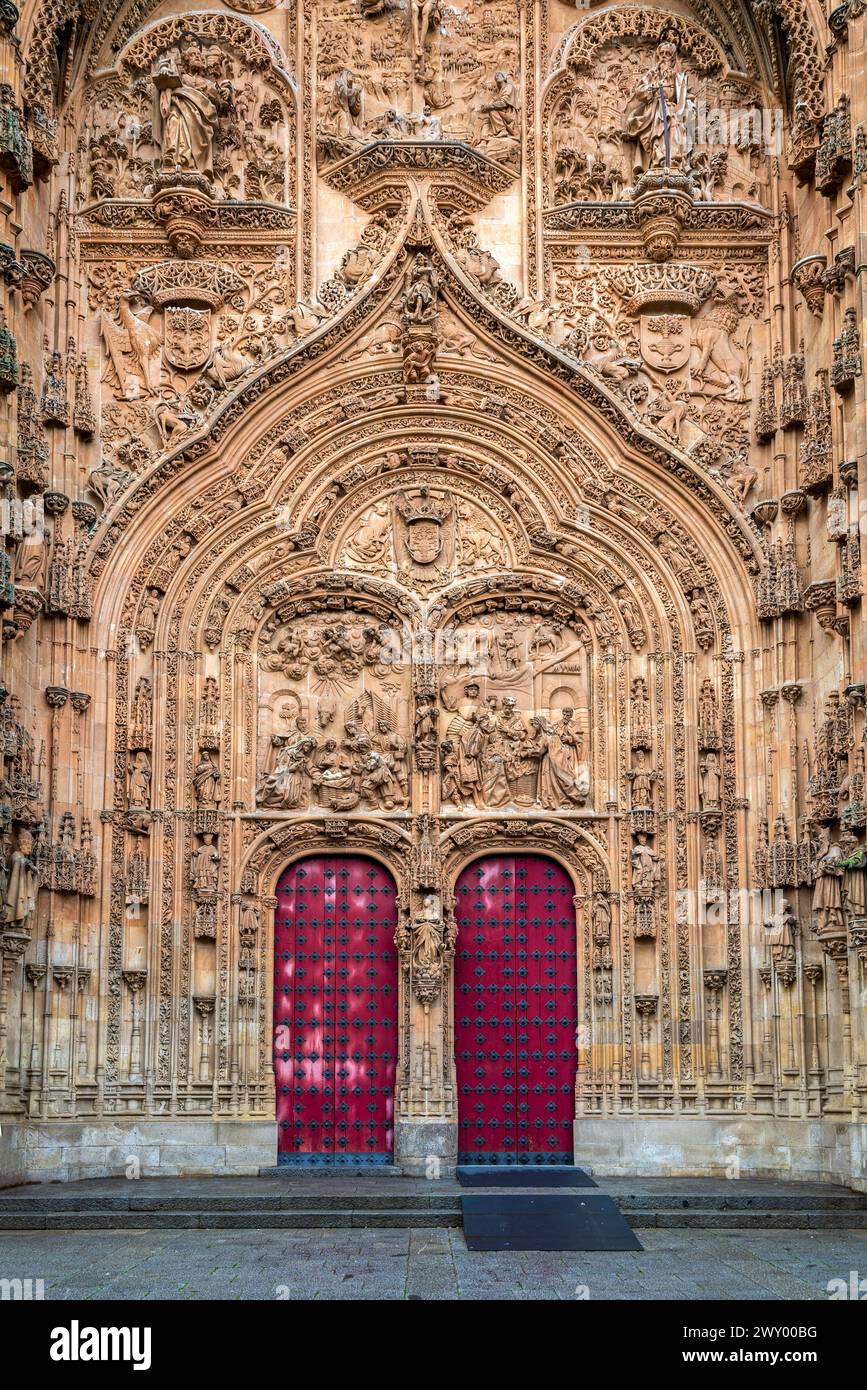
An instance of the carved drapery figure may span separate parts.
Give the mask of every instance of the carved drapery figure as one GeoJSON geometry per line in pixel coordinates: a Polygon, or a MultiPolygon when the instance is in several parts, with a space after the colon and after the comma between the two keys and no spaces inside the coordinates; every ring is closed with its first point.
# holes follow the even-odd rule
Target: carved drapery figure
{"type": "Polygon", "coordinates": [[[642,75],[636,90],[627,102],[624,126],[625,135],[634,143],[636,150],[633,172],[635,178],[650,170],[667,169],[682,171],[686,168],[694,139],[695,106],[688,94],[687,74],[678,67],[677,46],[667,40],[658,45],[653,63],[642,75]]]}
{"type": "Polygon", "coordinates": [[[534,729],[534,743],[540,754],[539,779],[539,799],[542,806],[553,810],[568,804],[581,805],[585,803],[589,794],[589,775],[585,764],[575,761],[580,754],[580,735],[573,731],[570,724],[561,722],[557,729],[543,716],[536,715],[531,721],[534,729]]]}
{"type": "Polygon", "coordinates": [[[150,757],[145,751],[137,751],[128,766],[129,777],[128,790],[128,807],[135,810],[146,809],[150,807],[151,770],[150,757]]]}
{"type": "Polygon", "coordinates": [[[3,904],[3,923],[5,927],[28,933],[33,929],[39,883],[39,875],[33,859],[33,837],[27,830],[19,833],[17,846],[11,857],[3,904]]]}
{"type": "Polygon", "coordinates": [[[766,924],[766,937],[771,954],[772,964],[777,974],[789,974],[794,970],[796,955],[795,945],[798,928],[797,916],[792,910],[789,901],[784,898],[780,903],[779,909],[766,924]]]}
{"type": "Polygon", "coordinates": [[[193,785],[198,806],[203,809],[210,809],[216,806],[220,799],[219,787],[221,776],[216,760],[209,750],[200,750],[200,756],[193,773],[193,785]]]}
{"type": "Polygon", "coordinates": [[[214,834],[206,833],[202,838],[202,844],[195,847],[191,855],[190,868],[190,886],[201,893],[213,893],[217,888],[221,855],[214,843],[214,834]]]}
{"type": "Polygon", "coordinates": [[[203,79],[193,75],[183,75],[178,71],[177,55],[167,55],[159,64],[153,80],[158,94],[155,128],[162,152],[164,167],[196,172],[212,177],[214,173],[214,137],[219,113],[203,79]]]}
{"type": "Polygon", "coordinates": [[[845,921],[842,896],[843,856],[839,845],[831,842],[830,829],[826,824],[819,828],[815,865],[815,884],[812,903],[814,929],[820,937],[831,937],[845,934],[845,921]]]}
{"type": "Polygon", "coordinates": [[[720,763],[718,755],[711,751],[706,754],[700,765],[701,791],[701,810],[718,810],[721,804],[721,793],[722,783],[720,763]]]}

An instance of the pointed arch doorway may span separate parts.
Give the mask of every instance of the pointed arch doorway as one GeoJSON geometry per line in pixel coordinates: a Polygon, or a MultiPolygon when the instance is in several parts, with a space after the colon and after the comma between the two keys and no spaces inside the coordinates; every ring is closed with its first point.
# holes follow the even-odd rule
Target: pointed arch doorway
{"type": "Polygon", "coordinates": [[[392,875],[380,864],[365,856],[314,856],[293,864],[279,879],[275,917],[273,1038],[279,1163],[322,1165],[391,1163],[394,1143],[394,1099],[398,1038],[397,955],[394,940],[397,918],[397,891],[392,875]]]}
{"type": "Polygon", "coordinates": [[[575,1103],[577,1000],[576,918],[571,878],[559,864],[543,855],[507,854],[479,858],[461,872],[455,887],[457,936],[454,1020],[458,1109],[458,1148],[460,1163],[572,1163],[575,1103]]]}

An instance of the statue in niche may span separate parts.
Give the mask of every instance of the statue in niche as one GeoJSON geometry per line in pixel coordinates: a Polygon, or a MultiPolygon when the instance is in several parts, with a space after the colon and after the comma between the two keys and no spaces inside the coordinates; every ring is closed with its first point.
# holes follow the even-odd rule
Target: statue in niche
{"type": "Polygon", "coordinates": [[[701,793],[701,810],[718,810],[721,804],[721,790],[722,782],[719,758],[716,752],[709,751],[700,764],[701,793]]]}
{"type": "Polygon", "coordinates": [[[593,938],[596,943],[603,944],[610,942],[611,932],[611,908],[608,898],[601,894],[595,894],[593,904],[593,938]]]}
{"type": "Polygon", "coordinates": [[[191,856],[190,869],[190,886],[201,893],[214,893],[218,886],[219,865],[221,858],[220,852],[214,844],[214,834],[208,833],[203,836],[203,844],[195,848],[191,856]]]}
{"type": "Polygon", "coordinates": [[[699,692],[699,724],[700,728],[711,731],[716,729],[718,718],[718,712],[716,696],[713,684],[710,678],[704,678],[699,692]]]}
{"type": "Polygon", "coordinates": [[[14,581],[17,587],[41,588],[44,583],[44,571],[46,555],[45,536],[41,529],[34,529],[29,531],[16,550],[14,568],[14,581]]]}
{"type": "Polygon", "coordinates": [[[631,703],[632,723],[635,730],[648,730],[650,723],[650,708],[646,682],[641,676],[633,680],[631,688],[631,703]]]}
{"type": "Polygon", "coordinates": [[[650,765],[645,749],[639,748],[635,754],[635,761],[632,768],[627,771],[626,776],[631,784],[631,804],[633,809],[651,809],[653,805],[653,789],[659,773],[650,765]]]}
{"type": "Polygon", "coordinates": [[[215,809],[220,799],[219,785],[221,776],[216,760],[210,751],[200,749],[200,756],[193,773],[193,785],[195,792],[197,804],[200,809],[215,809]]]}
{"type": "Polygon", "coordinates": [[[156,622],[161,604],[161,595],[159,590],[152,588],[147,593],[142,600],[136,625],[136,636],[142,648],[146,649],[152,644],[155,632],[156,622]]]}
{"type": "Polygon", "coordinates": [[[241,907],[239,928],[242,941],[249,944],[255,941],[260,925],[260,915],[258,907],[252,902],[244,902],[241,907]]]}
{"type": "Polygon", "coordinates": [[[150,808],[150,791],[152,774],[149,755],[143,751],[137,751],[128,766],[129,777],[128,794],[128,805],[130,809],[140,810],[150,808]]]}
{"type": "Polygon", "coordinates": [[[413,944],[414,963],[423,968],[435,967],[440,963],[443,943],[443,923],[436,895],[429,895],[424,898],[422,911],[412,920],[413,944]]]}
{"type": "Polygon", "coordinates": [[[135,728],[145,730],[150,728],[152,716],[152,694],[150,678],[142,677],[137,682],[133,699],[131,711],[131,723],[135,728]]]}
{"type": "Polygon", "coordinates": [[[635,893],[642,896],[650,896],[660,879],[661,872],[658,855],[649,844],[647,835],[640,832],[633,847],[631,856],[632,868],[632,888],[635,893]]]}
{"type": "Polygon", "coordinates": [[[206,89],[211,85],[195,74],[181,74],[178,68],[178,54],[174,52],[161,57],[153,79],[158,95],[155,135],[161,148],[164,167],[202,173],[212,179],[214,175],[214,142],[218,117],[217,107],[206,89]]]}
{"type": "Polygon", "coordinates": [[[652,170],[669,169],[679,172],[686,172],[694,141],[695,119],[695,104],[689,96],[687,74],[679,68],[677,46],[664,39],[657,47],[654,60],[640,78],[637,89],[627,101],[624,124],[624,134],[634,144],[633,177],[636,181],[642,174],[652,170]]]}
{"type": "Polygon", "coordinates": [[[3,902],[3,924],[5,928],[23,932],[32,931],[37,902],[37,895],[39,887],[39,875],[33,859],[33,837],[29,831],[23,830],[19,832],[17,847],[12,854],[3,902]]]}
{"type": "Polygon", "coordinates": [[[415,714],[414,741],[417,748],[433,748],[438,741],[439,711],[434,698],[432,694],[426,692],[419,695],[415,714]]]}
{"type": "Polygon", "coordinates": [[[822,825],[819,829],[814,871],[815,875],[815,884],[812,902],[814,928],[819,936],[841,936],[845,934],[845,920],[842,897],[843,857],[840,845],[830,843],[830,826],[822,825]]]}
{"type": "Polygon", "coordinates": [[[844,903],[850,919],[861,927],[867,919],[867,849],[859,843],[855,834],[850,830],[844,830],[840,837],[840,847],[843,854],[841,865],[844,870],[842,884],[844,903]]]}
{"type": "Polygon", "coordinates": [[[795,942],[798,929],[798,920],[787,899],[780,901],[780,910],[772,916],[766,924],[765,929],[773,966],[777,973],[789,974],[794,970],[796,957],[795,942]]]}

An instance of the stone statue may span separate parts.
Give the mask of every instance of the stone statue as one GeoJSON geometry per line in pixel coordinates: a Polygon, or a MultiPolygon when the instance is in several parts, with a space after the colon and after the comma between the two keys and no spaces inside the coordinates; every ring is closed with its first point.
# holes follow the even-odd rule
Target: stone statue
{"type": "Polygon", "coordinates": [[[199,172],[211,179],[214,175],[214,141],[218,116],[217,107],[205,88],[208,84],[197,75],[180,75],[175,55],[167,55],[160,61],[153,79],[158,95],[155,133],[160,143],[164,167],[173,167],[184,171],[199,172]]]}
{"type": "Polygon", "coordinates": [[[147,809],[150,805],[151,768],[149,755],[143,751],[137,751],[128,766],[129,775],[128,798],[128,805],[131,810],[147,809]]]}
{"type": "Polygon", "coordinates": [[[659,881],[661,873],[658,854],[650,847],[646,833],[640,833],[632,850],[632,888],[635,893],[645,896],[650,896],[655,886],[659,881]]]}
{"type": "Polygon", "coordinates": [[[653,806],[653,788],[658,775],[655,769],[649,764],[645,750],[638,748],[635,754],[635,761],[632,768],[627,771],[626,775],[632,786],[631,802],[633,809],[644,808],[649,809],[653,806]]]}
{"type": "Polygon", "coordinates": [[[214,834],[208,833],[203,836],[203,843],[192,851],[190,866],[190,886],[200,892],[210,893],[216,891],[218,884],[219,867],[221,856],[219,851],[214,844],[214,834]]]}
{"type": "Polygon", "coordinates": [[[198,806],[203,809],[212,809],[217,805],[220,799],[219,785],[221,776],[217,763],[209,751],[200,750],[200,757],[193,774],[193,784],[198,806]]]}
{"type": "Polygon", "coordinates": [[[774,968],[778,973],[787,974],[794,970],[795,962],[795,941],[798,929],[798,920],[787,899],[782,899],[778,912],[772,916],[765,926],[766,935],[774,968]]]}
{"type": "Polygon", "coordinates": [[[654,63],[641,75],[637,88],[626,104],[624,132],[636,149],[632,175],[636,180],[645,172],[658,169],[682,172],[686,169],[694,141],[695,106],[688,94],[687,74],[678,67],[677,47],[671,41],[663,41],[657,46],[654,63]]]}
{"type": "Polygon", "coordinates": [[[721,772],[718,754],[712,751],[706,754],[700,765],[701,789],[701,810],[718,810],[721,804],[721,772]]]}
{"type": "Polygon", "coordinates": [[[853,922],[857,921],[860,927],[867,924],[867,848],[860,844],[852,831],[846,829],[840,836],[840,848],[844,856],[841,862],[843,873],[842,887],[845,906],[850,918],[853,922]]]}
{"type": "Polygon", "coordinates": [[[33,837],[29,831],[23,830],[19,833],[17,849],[12,853],[3,906],[3,918],[5,927],[26,932],[32,931],[37,902],[39,878],[35,863],[31,857],[33,852],[33,837]]]}
{"type": "Polygon", "coordinates": [[[839,844],[831,844],[830,829],[826,824],[819,828],[819,838],[815,863],[815,884],[812,903],[814,929],[820,938],[845,935],[845,921],[842,896],[843,869],[842,864],[843,855],[839,844]]]}

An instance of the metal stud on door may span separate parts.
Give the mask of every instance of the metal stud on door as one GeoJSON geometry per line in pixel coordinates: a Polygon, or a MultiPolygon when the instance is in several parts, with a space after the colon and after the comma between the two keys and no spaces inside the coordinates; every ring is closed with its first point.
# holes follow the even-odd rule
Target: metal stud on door
{"type": "Polygon", "coordinates": [[[290,867],[278,883],[275,923],[274,1054],[278,1131],[278,1163],[387,1163],[392,1161],[397,1040],[396,886],[389,873],[373,861],[361,857],[337,856],[306,859],[290,867]]]}
{"type": "Polygon", "coordinates": [[[577,1061],[575,1038],[577,1020],[576,925],[571,879],[558,864],[540,855],[490,856],[468,866],[456,883],[455,1037],[459,1119],[459,1161],[463,1163],[572,1163],[573,1157],[574,1090],[577,1061]]]}

